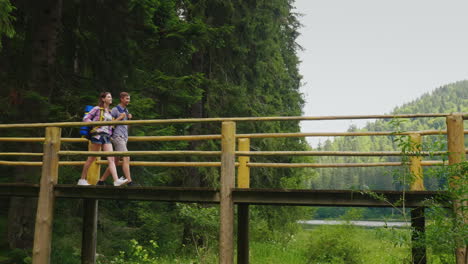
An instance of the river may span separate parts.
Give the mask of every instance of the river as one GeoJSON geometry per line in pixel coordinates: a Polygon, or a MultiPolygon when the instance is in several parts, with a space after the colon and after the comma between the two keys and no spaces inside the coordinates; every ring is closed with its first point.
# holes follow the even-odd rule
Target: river
{"type": "Polygon", "coordinates": [[[297,221],[302,224],[313,225],[340,225],[349,223],[349,224],[357,226],[370,227],[409,227],[411,223],[407,222],[396,222],[374,221],[353,221],[333,220],[304,220],[300,221],[297,221]]]}

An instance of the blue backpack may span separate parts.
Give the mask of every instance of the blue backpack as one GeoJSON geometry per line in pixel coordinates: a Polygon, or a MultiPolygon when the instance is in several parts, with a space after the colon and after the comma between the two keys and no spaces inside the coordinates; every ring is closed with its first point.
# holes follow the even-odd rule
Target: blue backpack
{"type": "Polygon", "coordinates": [[[127,108],[123,108],[119,105],[116,106],[118,111],[120,112],[118,113],[126,113],[128,116],[129,113],[127,108]]]}
{"type": "MultiPolygon", "coordinates": [[[[92,130],[98,127],[88,126],[83,126],[81,127],[80,128],[80,135],[84,138],[90,139],[92,132],[92,130]]],[[[85,107],[85,112],[83,117],[87,115],[94,107],[95,106],[87,105],[85,107]]],[[[105,112],[101,110],[103,110],[101,107],[100,112],[100,117],[99,121],[102,121],[103,119],[103,112],[105,112]]],[[[94,115],[93,117],[90,119],[94,119],[94,115]]]]}

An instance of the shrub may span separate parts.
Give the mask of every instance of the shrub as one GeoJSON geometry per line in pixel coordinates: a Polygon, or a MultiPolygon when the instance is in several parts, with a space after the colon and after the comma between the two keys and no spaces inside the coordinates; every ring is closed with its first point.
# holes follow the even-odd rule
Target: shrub
{"type": "Polygon", "coordinates": [[[353,231],[354,227],[345,225],[343,226],[337,226],[333,227],[327,226],[322,226],[311,232],[308,245],[307,244],[308,263],[321,264],[339,264],[343,263],[350,264],[358,264],[362,263],[362,255],[366,253],[364,248],[362,246],[362,242],[358,241],[354,236],[353,231]]]}

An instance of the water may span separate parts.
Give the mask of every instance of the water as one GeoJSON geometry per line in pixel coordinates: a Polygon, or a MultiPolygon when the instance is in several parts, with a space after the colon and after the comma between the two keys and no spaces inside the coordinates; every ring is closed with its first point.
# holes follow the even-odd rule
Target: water
{"type": "Polygon", "coordinates": [[[298,221],[298,223],[310,225],[338,225],[349,224],[357,226],[370,227],[409,227],[411,223],[407,222],[396,222],[374,221],[354,221],[332,220],[301,220],[303,221],[298,221]]]}

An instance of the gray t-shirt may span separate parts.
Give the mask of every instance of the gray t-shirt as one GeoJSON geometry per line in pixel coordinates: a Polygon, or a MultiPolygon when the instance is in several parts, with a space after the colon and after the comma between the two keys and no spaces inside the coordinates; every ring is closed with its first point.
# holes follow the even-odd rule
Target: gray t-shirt
{"type": "MultiPolygon", "coordinates": [[[[128,138],[128,126],[126,125],[116,125],[113,132],[112,137],[121,137],[127,140],[128,138]]],[[[121,113],[119,110],[119,107],[122,111],[123,109],[123,113],[126,113],[126,115],[122,121],[128,120],[128,115],[129,113],[127,108],[122,108],[120,105],[113,108],[112,107],[111,114],[113,118],[117,118],[119,117],[121,113]]]]}

